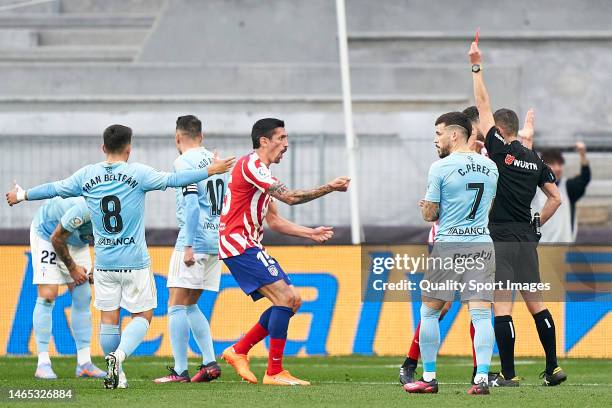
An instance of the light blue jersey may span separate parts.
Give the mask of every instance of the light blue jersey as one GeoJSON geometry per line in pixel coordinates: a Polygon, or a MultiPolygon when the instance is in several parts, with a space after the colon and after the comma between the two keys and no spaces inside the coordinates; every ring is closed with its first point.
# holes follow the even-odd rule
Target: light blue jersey
{"type": "MultiPolygon", "coordinates": [[[[224,195],[227,183],[227,174],[212,176],[195,184],[176,189],[176,214],[178,225],[180,229],[177,239],[175,249],[182,252],[185,246],[192,246],[194,253],[218,254],[219,223],[224,195]]],[[[214,154],[202,147],[189,149],[174,161],[174,171],[204,169],[214,161],[214,154]]]]}
{"type": "Polygon", "coordinates": [[[143,164],[120,162],[112,163],[103,162],[83,167],[67,179],[35,187],[27,191],[28,201],[58,196],[65,197],[84,196],[91,216],[95,240],[95,268],[107,270],[140,269],[149,267],[150,261],[145,240],[144,216],[145,212],[145,196],[148,191],[157,190],[186,185],[202,180],[208,176],[206,169],[188,172],[172,173],[161,172],[143,164]]]}
{"type": "Polygon", "coordinates": [[[93,241],[93,231],[89,211],[84,198],[80,197],[61,199],[63,198],[57,197],[45,203],[38,211],[33,221],[33,224],[39,236],[47,241],[51,242],[51,236],[60,222],[63,228],[71,233],[66,242],[69,245],[80,247],[86,246],[93,241]]]}
{"type": "Polygon", "coordinates": [[[445,158],[433,163],[429,171],[427,192],[425,197],[426,201],[439,203],[439,229],[435,238],[435,242],[491,242],[488,229],[489,213],[496,191],[498,176],[498,170],[494,162],[477,153],[467,152],[455,152],[445,158]]]}

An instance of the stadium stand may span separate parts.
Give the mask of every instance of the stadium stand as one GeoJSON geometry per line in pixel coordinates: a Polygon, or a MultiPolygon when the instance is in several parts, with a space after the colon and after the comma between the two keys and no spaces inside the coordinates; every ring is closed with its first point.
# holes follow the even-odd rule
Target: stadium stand
{"type": "MultiPolygon", "coordinates": [[[[342,169],[342,115],[333,2],[322,0],[245,2],[236,0],[57,0],[0,12],[0,167],[2,174],[14,174],[14,161],[45,162],[33,148],[44,142],[63,165],[50,164],[13,175],[25,185],[64,175],[96,157],[100,131],[109,123],[122,122],[132,125],[138,138],[138,159],[163,169],[169,168],[174,152],[171,135],[176,115],[194,112],[203,118],[210,143],[224,152],[237,154],[249,151],[247,132],[256,117],[273,114],[286,120],[296,149],[279,175],[289,183],[311,185],[342,169]],[[15,158],[12,148],[24,154],[15,158]]],[[[491,3],[475,0],[462,3],[472,17],[458,20],[451,1],[347,0],[347,10],[356,131],[360,134],[362,219],[365,226],[423,226],[414,204],[423,195],[427,166],[436,157],[431,146],[432,121],[440,111],[465,107],[471,100],[471,78],[465,67],[467,44],[474,30],[470,22],[478,20],[488,52],[487,78],[494,101],[524,114],[531,105],[537,109],[536,145],[568,147],[585,132],[608,134],[612,128],[607,110],[611,97],[600,84],[609,78],[611,32],[606,17],[612,10],[612,3],[597,0],[597,7],[582,8],[578,0],[515,1],[502,13],[491,13],[491,3]],[[384,184],[376,171],[383,159],[386,166],[384,184]],[[418,17],[409,10],[419,7],[418,17]]],[[[579,220],[600,226],[609,224],[612,199],[609,138],[602,137],[596,152],[589,152],[594,179],[579,206],[579,220]]],[[[339,198],[329,198],[319,211],[285,210],[299,223],[348,224],[348,205],[339,198]]],[[[167,228],[169,221],[152,214],[173,212],[173,198],[168,193],[150,200],[148,226],[167,228]]],[[[26,228],[36,205],[16,215],[0,208],[0,219],[5,228],[26,228]]],[[[568,173],[577,168],[577,154],[566,153],[568,173]]],[[[0,0],[0,9],[17,1],[0,0]]]]}

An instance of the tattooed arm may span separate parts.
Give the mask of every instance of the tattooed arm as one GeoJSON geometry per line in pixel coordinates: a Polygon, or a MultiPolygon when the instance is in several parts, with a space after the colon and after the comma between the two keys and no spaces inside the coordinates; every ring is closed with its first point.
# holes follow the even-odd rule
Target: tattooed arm
{"type": "Polygon", "coordinates": [[[84,267],[76,264],[70,254],[66,241],[70,237],[71,232],[63,228],[64,227],[60,223],[51,235],[51,242],[56,253],[60,260],[64,263],[75,283],[77,285],[84,283],[88,280],[87,271],[84,267]]]}
{"type": "Polygon", "coordinates": [[[420,200],[419,205],[421,208],[422,216],[425,221],[433,222],[439,219],[439,203],[427,201],[428,200],[420,200]]]}
{"type": "Polygon", "coordinates": [[[270,186],[267,191],[271,196],[289,205],[295,205],[305,203],[321,197],[333,191],[346,191],[350,182],[350,178],[346,177],[340,177],[322,186],[309,190],[291,190],[286,187],[286,185],[278,181],[270,186]]]}

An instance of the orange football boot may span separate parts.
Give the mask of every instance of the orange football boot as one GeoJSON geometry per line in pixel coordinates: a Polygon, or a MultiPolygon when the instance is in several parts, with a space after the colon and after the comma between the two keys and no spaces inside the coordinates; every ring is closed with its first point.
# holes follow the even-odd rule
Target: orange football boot
{"type": "Polygon", "coordinates": [[[310,386],[310,382],[298,379],[290,374],[288,370],[284,370],[279,373],[274,375],[268,375],[267,371],[263,379],[263,384],[268,385],[293,386],[292,385],[310,386]]]}
{"type": "Polygon", "coordinates": [[[238,375],[250,383],[256,384],[258,381],[256,377],[250,369],[249,364],[249,359],[247,355],[243,354],[237,354],[234,350],[232,345],[223,351],[221,358],[234,368],[238,375]]]}

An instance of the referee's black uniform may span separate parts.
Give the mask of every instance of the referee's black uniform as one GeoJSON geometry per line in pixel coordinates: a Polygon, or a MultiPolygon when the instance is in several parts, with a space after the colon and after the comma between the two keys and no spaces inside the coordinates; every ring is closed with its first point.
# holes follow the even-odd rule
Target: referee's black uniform
{"type": "MultiPolygon", "coordinates": [[[[531,203],[538,187],[542,187],[546,183],[555,183],[555,176],[551,170],[534,151],[525,147],[516,139],[507,145],[495,126],[486,134],[485,145],[490,159],[496,163],[499,173],[497,192],[489,218],[490,235],[495,245],[496,261],[496,281],[507,282],[540,283],[537,245],[539,238],[531,224],[531,203]]],[[[494,324],[496,341],[499,351],[503,376],[507,386],[518,385],[514,367],[514,354],[515,332],[511,315],[496,315],[494,324]]],[[[557,367],[555,326],[552,316],[547,308],[533,315],[538,333],[546,354],[546,373],[551,375],[557,367]]]]}
{"type": "Polygon", "coordinates": [[[496,281],[506,282],[508,279],[512,282],[540,283],[538,259],[536,248],[539,238],[536,234],[531,224],[531,203],[538,187],[542,186],[546,183],[555,183],[555,176],[551,170],[534,151],[525,147],[517,140],[507,144],[497,131],[497,127],[492,127],[487,134],[485,144],[490,159],[496,163],[499,173],[497,192],[489,218],[489,228],[491,237],[494,242],[499,244],[495,245],[496,257],[496,281]]]}

